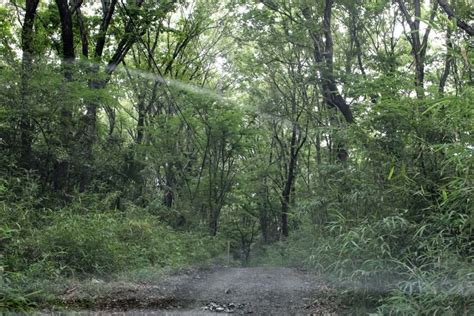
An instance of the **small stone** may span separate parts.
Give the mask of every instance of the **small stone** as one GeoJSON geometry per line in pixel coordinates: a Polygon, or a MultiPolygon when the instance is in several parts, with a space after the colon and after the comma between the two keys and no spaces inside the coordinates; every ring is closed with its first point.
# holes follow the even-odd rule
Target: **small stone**
{"type": "Polygon", "coordinates": [[[91,281],[91,283],[97,284],[102,283],[104,283],[104,281],[99,279],[92,278],[91,281]]]}

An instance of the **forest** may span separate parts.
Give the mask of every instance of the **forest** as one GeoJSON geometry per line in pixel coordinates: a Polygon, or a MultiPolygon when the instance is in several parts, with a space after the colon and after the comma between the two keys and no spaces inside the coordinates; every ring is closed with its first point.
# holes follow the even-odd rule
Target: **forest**
{"type": "MultiPolygon", "coordinates": [[[[335,295],[344,301],[364,302],[372,315],[468,315],[474,313],[474,73],[474,4],[469,0],[100,0],[1,0],[0,5],[0,310],[29,312],[44,308],[70,308],[60,297],[75,284],[119,280],[123,282],[152,282],[166,271],[202,265],[271,266],[302,268],[317,274],[337,290],[335,295]]],[[[94,308],[94,300],[76,302],[78,308],[94,308]]]]}

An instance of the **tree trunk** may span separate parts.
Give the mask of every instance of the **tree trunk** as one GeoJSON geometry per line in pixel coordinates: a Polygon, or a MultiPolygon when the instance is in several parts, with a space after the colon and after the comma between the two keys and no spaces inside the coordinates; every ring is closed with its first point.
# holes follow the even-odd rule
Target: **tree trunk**
{"type": "Polygon", "coordinates": [[[138,106],[137,113],[138,111],[137,129],[136,144],[140,145],[143,142],[145,125],[145,117],[146,113],[145,108],[144,98],[143,98],[138,102],[138,106]]]}
{"type": "Polygon", "coordinates": [[[444,94],[446,84],[451,68],[451,64],[453,60],[452,58],[452,54],[453,46],[451,38],[452,31],[451,30],[448,25],[448,29],[446,35],[446,45],[447,49],[446,53],[445,66],[439,82],[438,92],[442,95],[444,94]]]}
{"type": "Polygon", "coordinates": [[[415,66],[415,89],[418,99],[424,99],[424,89],[425,59],[427,48],[429,35],[431,30],[431,26],[436,14],[438,2],[433,5],[429,22],[422,39],[421,40],[420,33],[421,9],[420,0],[414,0],[414,17],[411,16],[403,0],[397,0],[400,10],[404,16],[410,28],[410,34],[407,36],[411,45],[415,66]]]}
{"type": "MultiPolygon", "coordinates": [[[[85,164],[82,169],[80,185],[80,190],[83,191],[89,184],[92,178],[93,152],[93,147],[96,142],[97,136],[97,112],[101,103],[97,100],[92,100],[86,106],[86,113],[82,120],[82,126],[80,146],[80,152],[85,164]]],[[[140,30],[136,30],[136,22],[132,16],[129,16],[125,28],[125,33],[119,42],[115,51],[108,63],[105,69],[105,79],[96,79],[90,80],[88,85],[91,90],[101,90],[105,88],[111,76],[117,67],[123,60],[130,49],[135,42],[142,34],[134,34],[140,30]]],[[[104,13],[102,22],[99,29],[99,36],[96,43],[96,47],[94,55],[95,62],[101,62],[106,39],[106,35],[118,0],[112,0],[108,5],[104,5],[104,13]]],[[[91,77],[96,78],[101,77],[98,65],[93,65],[91,72],[91,77]]],[[[137,0],[135,4],[139,9],[144,0],[137,0]]]]}
{"type": "Polygon", "coordinates": [[[287,175],[283,190],[282,192],[281,201],[282,210],[281,215],[281,232],[283,237],[288,237],[289,233],[288,220],[288,216],[290,205],[290,198],[293,186],[294,186],[295,172],[297,161],[298,151],[297,153],[298,137],[297,135],[298,133],[296,124],[293,124],[292,134],[290,144],[290,159],[288,164],[287,175]]]}
{"type": "Polygon", "coordinates": [[[210,236],[215,236],[217,235],[218,227],[218,220],[220,211],[216,210],[212,208],[209,212],[208,227],[208,231],[210,236]]]}
{"type": "Polygon", "coordinates": [[[76,11],[77,13],[76,15],[78,24],[81,41],[81,52],[83,57],[87,59],[89,58],[89,43],[88,34],[84,21],[82,13],[80,8],[78,7],[76,11]]]}
{"type": "Polygon", "coordinates": [[[446,13],[450,19],[456,19],[457,26],[462,29],[466,32],[471,36],[474,36],[474,28],[469,25],[469,24],[455,16],[454,12],[447,2],[444,0],[438,0],[437,2],[443,9],[446,13]]]}
{"type": "MultiPolygon", "coordinates": [[[[62,60],[64,75],[66,82],[70,82],[74,79],[72,77],[73,71],[73,66],[75,58],[73,26],[71,13],[68,4],[68,0],[56,0],[61,24],[62,60]]],[[[59,145],[67,151],[70,151],[72,136],[72,113],[69,107],[68,100],[61,106],[61,118],[59,136],[61,144],[59,145]]],[[[68,190],[68,181],[69,177],[68,173],[69,165],[69,160],[62,160],[56,162],[53,174],[53,182],[55,190],[68,190]]]]}
{"type": "Polygon", "coordinates": [[[74,62],[75,57],[74,44],[74,39],[72,18],[71,13],[69,9],[67,0],[55,0],[58,8],[61,25],[62,54],[63,62],[65,69],[65,76],[67,80],[72,80],[72,72],[70,68],[70,64],[74,62]]]}
{"type": "Polygon", "coordinates": [[[335,107],[341,112],[348,123],[352,123],[354,121],[351,109],[339,92],[337,86],[333,71],[333,44],[331,28],[331,20],[333,0],[325,0],[323,23],[323,30],[325,41],[322,38],[314,29],[311,25],[311,16],[308,8],[303,9],[303,14],[309,26],[309,32],[313,42],[313,53],[315,61],[319,69],[320,78],[320,82],[322,89],[324,101],[330,107],[335,107]]]}
{"type": "Polygon", "coordinates": [[[163,203],[166,207],[171,208],[174,200],[175,174],[174,176],[173,167],[173,163],[167,163],[165,166],[165,188],[163,198],[163,203]]]}
{"type": "Polygon", "coordinates": [[[21,75],[21,100],[19,120],[20,134],[20,161],[19,165],[26,169],[31,169],[33,133],[34,127],[30,117],[32,108],[29,80],[31,79],[32,63],[35,52],[33,44],[34,34],[33,27],[39,0],[27,0],[24,21],[21,34],[22,62],[21,75]]]}
{"type": "MultiPolygon", "coordinates": [[[[78,151],[83,164],[80,168],[80,191],[84,191],[89,184],[92,178],[93,152],[93,146],[96,140],[97,110],[99,106],[99,102],[95,101],[89,101],[86,105],[86,113],[82,118],[78,145],[79,145],[78,151]]],[[[94,62],[98,63],[101,61],[106,39],[108,28],[111,22],[117,2],[117,0],[113,0],[109,2],[103,1],[103,16],[95,46],[94,57],[94,62]]],[[[88,83],[89,89],[96,90],[103,89],[107,83],[102,79],[91,79],[88,83]]],[[[94,64],[89,69],[90,77],[95,78],[101,77],[99,76],[99,64],[94,64]]],[[[84,34],[81,38],[87,38],[84,34]]],[[[83,47],[85,44],[83,41],[83,47]]]]}

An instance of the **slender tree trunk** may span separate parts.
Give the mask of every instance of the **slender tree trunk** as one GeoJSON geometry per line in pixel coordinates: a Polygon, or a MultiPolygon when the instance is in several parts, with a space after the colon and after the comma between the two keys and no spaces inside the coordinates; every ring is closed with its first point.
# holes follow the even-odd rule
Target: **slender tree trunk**
{"type": "Polygon", "coordinates": [[[21,35],[22,60],[21,75],[21,100],[19,120],[20,134],[20,163],[19,165],[26,169],[31,168],[32,158],[32,148],[34,127],[30,116],[32,108],[31,97],[29,82],[31,78],[32,65],[33,57],[35,53],[34,44],[33,46],[34,33],[33,28],[39,0],[26,0],[26,10],[21,35]]]}
{"type": "Polygon", "coordinates": [[[303,9],[303,14],[308,24],[309,31],[313,44],[313,51],[314,59],[319,69],[320,78],[320,82],[322,89],[324,101],[330,107],[335,107],[341,112],[348,123],[352,123],[354,121],[351,109],[339,92],[337,86],[333,70],[333,43],[331,27],[331,20],[333,0],[325,0],[324,14],[323,19],[323,32],[325,40],[323,40],[321,36],[314,28],[311,24],[311,15],[308,8],[303,9]]]}
{"type": "Polygon", "coordinates": [[[405,4],[404,0],[397,0],[399,7],[407,22],[410,28],[410,34],[407,36],[410,42],[415,65],[415,88],[417,96],[420,100],[424,98],[424,86],[425,64],[425,57],[427,49],[429,36],[431,29],[431,25],[435,17],[438,6],[437,1],[433,6],[428,25],[422,39],[420,33],[421,9],[421,4],[420,0],[414,0],[414,17],[410,14],[405,4]]]}
{"type": "MultiPolygon", "coordinates": [[[[93,146],[96,140],[97,110],[99,106],[99,102],[96,100],[90,100],[86,105],[86,112],[81,121],[81,129],[79,137],[79,146],[78,151],[83,163],[80,169],[81,178],[80,179],[80,191],[84,191],[91,181],[92,176],[93,154],[93,146]]],[[[102,60],[102,56],[105,45],[108,29],[114,13],[117,2],[117,0],[102,1],[103,9],[103,17],[100,25],[97,39],[95,45],[94,58],[94,62],[98,63],[102,60]]],[[[105,87],[106,83],[103,79],[92,79],[87,83],[90,90],[99,90],[105,87]]],[[[94,64],[89,69],[89,76],[93,78],[99,78],[99,64],[94,64]]],[[[83,40],[83,55],[85,48],[85,43],[83,40]]],[[[82,38],[86,37],[83,33],[82,38]]]]}
{"type": "Polygon", "coordinates": [[[136,144],[142,144],[144,136],[145,124],[145,117],[146,113],[145,108],[145,101],[143,96],[138,102],[137,112],[138,111],[137,129],[136,144]]]}
{"type": "MultiPolygon", "coordinates": [[[[323,20],[323,27],[324,40],[311,24],[311,15],[309,9],[305,8],[303,11],[303,15],[308,23],[309,33],[313,43],[313,53],[314,59],[319,69],[320,83],[324,101],[328,107],[338,109],[343,115],[346,122],[350,124],[354,122],[353,114],[349,106],[338,90],[333,68],[333,43],[331,26],[332,8],[335,0],[325,0],[323,20]]],[[[345,160],[349,156],[343,145],[340,141],[337,145],[337,158],[345,160]]]]}
{"type": "Polygon", "coordinates": [[[359,29],[358,24],[354,15],[354,13],[351,18],[352,23],[353,27],[352,34],[356,50],[357,64],[363,76],[366,77],[366,73],[365,68],[363,64],[362,57],[362,46],[360,42],[359,35],[359,29]]]}
{"type": "MultiPolygon", "coordinates": [[[[64,75],[66,82],[71,82],[73,79],[73,67],[75,59],[73,26],[71,13],[68,4],[68,0],[56,0],[61,24],[62,60],[64,75]]],[[[70,151],[72,136],[72,112],[68,103],[69,101],[65,100],[65,102],[61,107],[61,116],[60,133],[59,138],[61,142],[60,146],[66,151],[70,151]]],[[[68,176],[69,162],[66,158],[60,161],[57,161],[54,169],[53,178],[54,188],[57,190],[68,190],[68,184],[69,174],[68,176]]]]}
{"type": "Polygon", "coordinates": [[[80,8],[78,7],[76,11],[77,12],[76,16],[80,34],[81,42],[81,52],[83,57],[87,59],[89,58],[89,45],[88,32],[85,25],[82,13],[80,8]]]}
{"type": "MultiPolygon", "coordinates": [[[[310,26],[310,33],[313,41],[314,49],[314,57],[316,62],[320,67],[320,77],[324,100],[327,105],[339,109],[348,123],[353,123],[353,118],[352,111],[347,103],[338,91],[333,69],[333,43],[331,27],[331,23],[332,9],[334,2],[333,0],[325,0],[324,14],[323,19],[323,32],[325,40],[323,41],[320,35],[310,26]]],[[[306,18],[310,20],[310,16],[306,14],[306,18]]]]}
{"type": "Polygon", "coordinates": [[[316,145],[315,143],[316,151],[316,158],[317,166],[320,167],[321,165],[321,140],[320,131],[317,132],[316,141],[316,145]]]}
{"type": "Polygon", "coordinates": [[[67,0],[55,0],[58,8],[61,25],[62,56],[63,61],[64,73],[65,77],[68,81],[72,80],[72,73],[71,64],[75,61],[74,41],[73,26],[71,13],[69,9],[68,2],[67,0]]]}
{"type": "Polygon", "coordinates": [[[210,210],[208,222],[209,222],[208,227],[208,231],[210,236],[215,236],[217,235],[218,227],[218,217],[219,219],[218,211],[213,209],[211,210],[210,210]]]}
{"type": "MultiPolygon", "coordinates": [[[[97,112],[100,107],[100,100],[92,100],[86,106],[86,113],[82,120],[82,128],[80,145],[81,147],[80,151],[85,163],[83,167],[80,184],[80,190],[83,191],[89,184],[92,178],[93,152],[93,147],[96,142],[97,136],[97,112]]],[[[97,90],[96,94],[100,94],[99,91],[105,88],[111,76],[118,66],[123,60],[134,43],[144,33],[143,29],[140,34],[135,34],[139,31],[136,26],[137,23],[133,16],[129,16],[125,28],[125,33],[119,42],[115,51],[108,63],[104,71],[105,79],[94,79],[90,80],[88,85],[91,90],[97,90]]],[[[94,55],[95,62],[101,62],[106,39],[106,35],[118,0],[112,0],[109,2],[103,2],[103,10],[104,14],[99,30],[99,36],[96,43],[96,47],[94,55]]],[[[101,76],[98,63],[92,67],[90,76],[94,78],[100,78],[101,76]]],[[[140,8],[144,0],[136,0],[135,5],[140,8]]]]}
{"type": "Polygon", "coordinates": [[[452,54],[453,46],[451,38],[452,31],[451,30],[448,25],[448,29],[446,35],[446,48],[447,46],[445,65],[443,72],[440,79],[438,90],[441,96],[442,94],[443,96],[445,89],[446,83],[450,73],[451,69],[451,65],[453,60],[452,58],[452,54]]]}
{"type": "Polygon", "coordinates": [[[165,166],[165,188],[163,198],[163,202],[166,207],[171,208],[172,205],[174,200],[174,199],[175,177],[173,169],[174,164],[172,163],[167,163],[165,166]]]}
{"type": "Polygon", "coordinates": [[[290,158],[287,169],[287,175],[283,190],[282,189],[281,204],[282,208],[281,217],[281,232],[284,237],[288,237],[289,233],[288,221],[288,217],[290,205],[290,200],[291,194],[294,184],[297,161],[298,132],[296,124],[293,124],[292,134],[290,144],[290,158]]]}

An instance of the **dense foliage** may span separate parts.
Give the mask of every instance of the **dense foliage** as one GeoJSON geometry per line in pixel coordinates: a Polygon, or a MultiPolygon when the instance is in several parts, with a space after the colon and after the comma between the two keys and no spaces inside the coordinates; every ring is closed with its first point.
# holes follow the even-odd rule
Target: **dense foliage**
{"type": "Polygon", "coordinates": [[[23,310],[46,298],[36,281],[102,276],[150,267],[175,267],[202,262],[230,251],[241,263],[300,265],[313,268],[342,288],[356,291],[372,302],[379,314],[468,314],[474,310],[473,167],[474,90],[472,72],[472,4],[468,1],[377,0],[263,1],[170,0],[150,1],[10,0],[0,4],[0,309],[23,310]]]}

